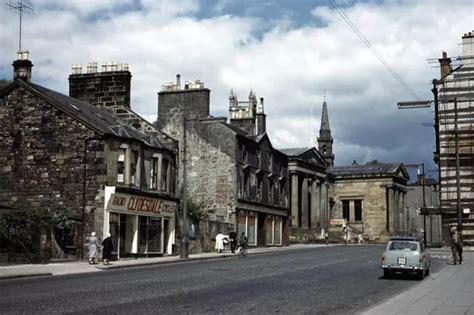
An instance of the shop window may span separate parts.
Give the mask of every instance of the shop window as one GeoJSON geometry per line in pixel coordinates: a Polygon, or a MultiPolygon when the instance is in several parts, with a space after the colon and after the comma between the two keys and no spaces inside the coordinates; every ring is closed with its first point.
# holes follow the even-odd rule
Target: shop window
{"type": "Polygon", "coordinates": [[[162,159],[161,170],[161,183],[160,185],[161,191],[168,191],[168,178],[169,164],[169,160],[167,159],[162,159]]]}
{"type": "Polygon", "coordinates": [[[355,221],[362,221],[362,200],[354,200],[355,219],[355,221]]]}
{"type": "Polygon", "coordinates": [[[158,158],[152,158],[151,162],[150,179],[150,189],[155,190],[157,190],[157,185],[158,167],[158,158]]]}
{"type": "Polygon", "coordinates": [[[350,201],[348,200],[343,200],[342,203],[342,211],[343,219],[347,219],[345,220],[350,221],[350,201]]]}
{"type": "Polygon", "coordinates": [[[251,245],[255,246],[257,242],[257,236],[256,232],[257,228],[257,220],[255,216],[248,216],[248,221],[247,219],[248,225],[247,223],[248,229],[247,237],[248,239],[248,244],[251,245]]]}
{"type": "Polygon", "coordinates": [[[282,245],[282,239],[281,234],[282,228],[281,230],[282,223],[281,219],[275,219],[274,222],[274,244],[277,245],[282,245]]]}
{"type": "Polygon", "coordinates": [[[125,171],[125,156],[126,150],[124,149],[118,149],[117,169],[117,183],[124,183],[125,171]]]}
{"type": "Polygon", "coordinates": [[[238,221],[238,231],[239,237],[242,232],[244,232],[247,236],[247,218],[246,214],[240,213],[239,212],[238,221]]]}
{"type": "Polygon", "coordinates": [[[274,245],[274,220],[271,218],[267,218],[266,223],[266,244],[269,245],[274,245]]]}
{"type": "Polygon", "coordinates": [[[137,185],[139,184],[138,173],[139,168],[138,164],[139,156],[138,151],[133,150],[132,153],[130,167],[130,184],[133,185],[137,185]]]}

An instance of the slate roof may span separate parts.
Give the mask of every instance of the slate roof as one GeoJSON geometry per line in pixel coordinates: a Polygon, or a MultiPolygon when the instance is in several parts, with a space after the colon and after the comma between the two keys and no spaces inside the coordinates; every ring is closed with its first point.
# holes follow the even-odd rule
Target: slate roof
{"type": "Polygon", "coordinates": [[[327,173],[337,176],[358,175],[370,175],[391,174],[395,174],[399,169],[402,165],[402,163],[388,163],[386,164],[364,165],[338,166],[339,167],[331,167],[327,169],[327,173]]]}
{"type": "Polygon", "coordinates": [[[155,137],[145,134],[131,126],[125,124],[118,119],[111,113],[105,109],[83,102],[60,93],[32,83],[26,83],[21,80],[17,80],[12,84],[11,88],[18,84],[29,90],[34,94],[42,98],[49,103],[55,106],[101,135],[110,135],[122,138],[129,139],[138,140],[151,147],[162,149],[164,145],[158,141],[155,137]]]}
{"type": "Polygon", "coordinates": [[[312,148],[307,147],[303,147],[301,148],[294,148],[280,149],[281,152],[289,156],[298,156],[306,152],[312,148]]]}

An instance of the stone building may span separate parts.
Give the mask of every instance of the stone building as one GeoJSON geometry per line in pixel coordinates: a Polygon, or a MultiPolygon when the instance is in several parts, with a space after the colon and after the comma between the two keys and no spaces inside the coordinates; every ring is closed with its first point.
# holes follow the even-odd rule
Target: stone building
{"type": "Polygon", "coordinates": [[[352,232],[353,238],[360,232],[367,241],[384,242],[392,235],[402,235],[407,233],[407,215],[405,207],[405,198],[409,176],[402,163],[393,164],[357,165],[327,168],[327,172],[331,181],[329,192],[329,201],[331,224],[330,230],[331,237],[341,237],[342,225],[346,225],[352,232]]]}
{"type": "MultiPolygon", "coordinates": [[[[31,82],[32,64],[26,52],[19,52],[18,59],[14,63],[14,82],[0,91],[0,101],[0,203],[13,210],[18,209],[33,211],[44,209],[54,211],[63,209],[74,224],[61,235],[46,235],[54,257],[81,256],[87,236],[94,230],[101,239],[108,231],[112,234],[117,255],[121,257],[131,255],[171,254],[175,236],[175,215],[178,205],[176,195],[175,166],[176,156],[174,151],[154,136],[145,133],[123,122],[106,110],[35,84],[31,82]]],[[[112,72],[104,71],[103,76],[114,76],[112,72]]]]}
{"type": "Polygon", "coordinates": [[[451,58],[447,57],[447,53],[443,52],[442,58],[439,59],[440,67],[440,78],[433,80],[433,87],[435,110],[436,144],[436,150],[434,158],[440,169],[440,208],[434,211],[442,213],[443,223],[443,236],[445,242],[449,242],[450,235],[449,230],[452,226],[457,226],[460,222],[464,245],[474,246],[474,158],[474,130],[472,122],[474,118],[474,58],[474,31],[462,35],[462,46],[463,52],[461,57],[455,57],[461,64],[453,68],[451,58]]]}
{"type": "Polygon", "coordinates": [[[326,168],[333,165],[334,161],[334,156],[332,148],[333,144],[333,139],[331,135],[327,105],[326,101],[324,101],[322,111],[318,143],[319,150],[314,147],[285,149],[280,150],[287,155],[289,159],[290,184],[290,206],[291,212],[290,237],[293,241],[300,242],[310,242],[319,239],[324,238],[328,227],[329,218],[328,205],[328,185],[326,172],[326,168]]]}
{"type": "MultiPolygon", "coordinates": [[[[219,232],[227,233],[233,230],[246,233],[251,246],[287,245],[288,205],[288,159],[283,153],[274,149],[266,132],[263,97],[258,105],[254,92],[250,93],[248,101],[240,102],[233,91],[229,98],[230,123],[225,117],[210,117],[210,92],[201,81],[185,82],[183,88],[179,74],[176,81],[164,86],[158,94],[158,119],[157,124],[163,131],[179,141],[182,175],[185,167],[187,183],[186,187],[190,200],[190,230],[192,251],[208,251],[212,249],[214,236],[219,232]]],[[[184,177],[180,176],[181,184],[184,177]]]]}

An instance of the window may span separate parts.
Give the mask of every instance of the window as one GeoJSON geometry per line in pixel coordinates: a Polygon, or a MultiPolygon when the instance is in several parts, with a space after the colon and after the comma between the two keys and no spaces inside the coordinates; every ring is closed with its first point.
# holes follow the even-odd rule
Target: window
{"type": "Polygon", "coordinates": [[[355,219],[355,221],[362,221],[362,200],[354,200],[355,219]]]}
{"type": "Polygon", "coordinates": [[[162,159],[161,168],[161,172],[160,187],[161,191],[167,191],[168,189],[168,175],[169,163],[168,159],[162,159]]]}
{"type": "Polygon", "coordinates": [[[343,200],[342,203],[342,211],[343,219],[347,219],[345,220],[350,221],[350,205],[349,200],[343,200]]]}
{"type": "Polygon", "coordinates": [[[130,166],[130,184],[133,185],[139,185],[139,181],[138,172],[139,169],[138,164],[139,155],[138,151],[132,151],[131,161],[130,166]]]}
{"type": "Polygon", "coordinates": [[[268,201],[269,203],[273,203],[274,202],[273,197],[274,184],[272,179],[269,179],[269,184],[268,188],[269,186],[268,193],[268,201]]]}
{"type": "Polygon", "coordinates": [[[273,156],[272,152],[269,153],[268,162],[268,170],[271,174],[273,171],[273,156]]]}
{"type": "Polygon", "coordinates": [[[152,158],[151,162],[150,179],[150,189],[155,190],[157,189],[157,185],[158,167],[158,158],[152,158]]]}
{"type": "Polygon", "coordinates": [[[257,149],[257,156],[256,154],[257,160],[257,168],[261,168],[261,150],[259,149],[257,149]]]}
{"type": "Polygon", "coordinates": [[[125,156],[126,150],[124,149],[118,149],[117,169],[117,183],[124,183],[125,167],[125,156]]]}
{"type": "Polygon", "coordinates": [[[257,175],[256,195],[256,197],[257,201],[261,201],[262,197],[262,177],[259,173],[259,175],[257,175]]]}
{"type": "Polygon", "coordinates": [[[284,181],[283,180],[280,184],[280,191],[279,195],[280,199],[280,204],[283,206],[287,206],[287,197],[286,186],[286,182],[284,181]]]}
{"type": "Polygon", "coordinates": [[[327,145],[323,145],[323,154],[327,154],[327,145]]]}
{"type": "Polygon", "coordinates": [[[244,171],[243,178],[243,195],[244,197],[248,197],[249,189],[249,173],[244,171]]]}
{"type": "Polygon", "coordinates": [[[244,145],[242,148],[242,161],[244,164],[248,164],[248,153],[244,145]]]}

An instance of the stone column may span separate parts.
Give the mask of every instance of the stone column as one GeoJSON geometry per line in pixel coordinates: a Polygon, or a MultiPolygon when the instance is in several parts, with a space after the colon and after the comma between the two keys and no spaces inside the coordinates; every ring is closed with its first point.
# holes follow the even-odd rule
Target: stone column
{"type": "Polygon", "coordinates": [[[300,223],[298,219],[298,211],[299,213],[298,202],[299,191],[298,182],[298,175],[295,173],[291,175],[291,226],[294,227],[299,227],[300,223]]]}
{"type": "Polygon", "coordinates": [[[318,224],[320,216],[320,188],[321,186],[319,180],[315,179],[316,180],[313,180],[311,196],[311,227],[313,228],[322,227],[320,223],[318,227],[318,224]]]}
{"type": "Polygon", "coordinates": [[[301,195],[301,227],[304,228],[308,228],[309,226],[309,212],[308,205],[309,207],[308,200],[308,178],[305,177],[303,180],[301,195]]]}

